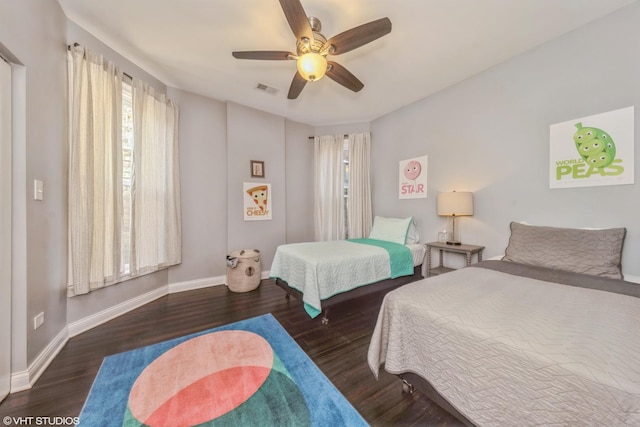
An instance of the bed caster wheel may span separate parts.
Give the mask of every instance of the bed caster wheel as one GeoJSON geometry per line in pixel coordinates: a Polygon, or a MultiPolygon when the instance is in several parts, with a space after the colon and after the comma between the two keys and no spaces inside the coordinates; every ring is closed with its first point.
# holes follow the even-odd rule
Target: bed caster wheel
{"type": "Polygon", "coordinates": [[[413,394],[415,390],[414,386],[407,381],[405,380],[403,380],[402,386],[402,390],[404,393],[413,394]]]}
{"type": "Polygon", "coordinates": [[[327,325],[329,321],[328,316],[329,311],[330,310],[326,309],[322,311],[322,317],[321,321],[322,325],[327,325]]]}

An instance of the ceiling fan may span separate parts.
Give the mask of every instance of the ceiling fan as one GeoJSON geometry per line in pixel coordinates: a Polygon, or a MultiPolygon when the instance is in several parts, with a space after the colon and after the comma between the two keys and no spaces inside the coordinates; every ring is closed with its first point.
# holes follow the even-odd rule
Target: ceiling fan
{"type": "Polygon", "coordinates": [[[336,62],[327,60],[327,55],[337,55],[348,52],[390,33],[391,29],[391,21],[386,17],[364,24],[341,33],[327,40],[325,36],[321,34],[321,21],[314,17],[307,17],[300,0],[279,0],[286,18],[297,40],[296,53],[285,51],[235,51],[231,53],[237,59],[271,60],[297,60],[297,71],[292,81],[288,94],[288,99],[296,99],[304,88],[307,82],[321,79],[325,74],[330,78],[345,87],[355,92],[360,91],[365,85],[345,68],[336,62]]]}

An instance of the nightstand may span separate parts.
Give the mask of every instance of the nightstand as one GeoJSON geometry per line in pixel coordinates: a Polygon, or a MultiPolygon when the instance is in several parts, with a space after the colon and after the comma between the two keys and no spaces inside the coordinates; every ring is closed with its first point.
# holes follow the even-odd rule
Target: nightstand
{"type": "Polygon", "coordinates": [[[434,276],[455,270],[456,269],[445,267],[443,265],[443,252],[461,254],[466,256],[466,266],[471,266],[473,255],[476,254],[478,263],[482,261],[482,253],[485,247],[484,246],[468,245],[469,244],[452,245],[442,242],[432,242],[426,244],[427,254],[427,266],[426,277],[434,276]],[[439,249],[439,263],[437,267],[432,267],[432,257],[431,255],[432,249],[439,249]]]}

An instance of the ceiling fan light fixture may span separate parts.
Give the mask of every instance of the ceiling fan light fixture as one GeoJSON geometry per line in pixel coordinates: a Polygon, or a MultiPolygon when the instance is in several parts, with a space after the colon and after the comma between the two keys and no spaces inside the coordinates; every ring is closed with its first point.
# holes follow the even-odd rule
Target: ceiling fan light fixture
{"type": "Polygon", "coordinates": [[[325,56],[315,52],[309,52],[300,56],[297,61],[297,69],[300,75],[307,81],[315,81],[321,79],[325,74],[327,70],[327,60],[325,56]]]}
{"type": "Polygon", "coordinates": [[[352,28],[336,35],[329,39],[320,33],[322,26],[320,20],[314,17],[307,16],[300,0],[279,0],[283,12],[296,40],[296,53],[284,51],[235,51],[231,54],[238,59],[273,60],[296,60],[297,69],[289,88],[287,99],[296,99],[304,88],[307,82],[321,79],[326,74],[330,79],[356,93],[362,89],[365,85],[343,66],[332,60],[327,60],[328,55],[338,55],[349,52],[373,41],[389,33],[392,27],[391,21],[385,17],[352,28]]]}

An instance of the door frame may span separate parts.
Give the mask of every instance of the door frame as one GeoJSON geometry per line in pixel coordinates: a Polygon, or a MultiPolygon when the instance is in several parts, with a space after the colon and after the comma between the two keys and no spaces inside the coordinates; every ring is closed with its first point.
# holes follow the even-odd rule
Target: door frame
{"type": "Polygon", "coordinates": [[[12,187],[12,98],[11,88],[12,84],[10,63],[0,56],[0,355],[0,401],[6,397],[11,390],[11,378],[12,330],[11,326],[12,300],[11,292],[12,288],[12,187]]]}

